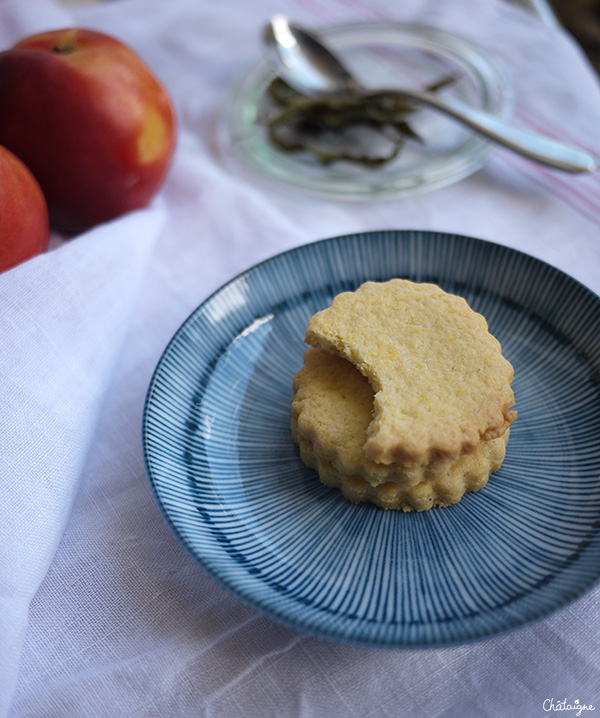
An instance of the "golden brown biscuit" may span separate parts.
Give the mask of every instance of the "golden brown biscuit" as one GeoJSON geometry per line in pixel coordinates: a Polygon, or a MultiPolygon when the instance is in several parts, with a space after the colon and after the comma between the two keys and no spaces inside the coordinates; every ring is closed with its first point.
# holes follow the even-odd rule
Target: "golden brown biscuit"
{"type": "Polygon", "coordinates": [[[353,501],[369,501],[385,508],[422,511],[435,506],[446,506],[457,502],[468,491],[475,491],[485,485],[491,472],[496,471],[503,462],[508,431],[498,439],[480,442],[474,451],[455,460],[435,461],[426,466],[382,465],[365,458],[363,448],[371,418],[373,392],[369,383],[351,363],[337,355],[330,354],[318,348],[310,348],[305,352],[304,365],[294,378],[294,397],[292,403],[292,435],[299,445],[302,460],[309,466],[316,469],[323,483],[340,489],[346,497],[353,501]]]}
{"type": "Polygon", "coordinates": [[[445,507],[459,502],[465,493],[478,491],[487,484],[490,474],[498,470],[503,462],[508,431],[502,437],[484,442],[471,454],[465,455],[454,464],[445,476],[430,480],[425,480],[414,486],[405,486],[392,482],[388,482],[374,486],[360,476],[339,473],[333,464],[317,458],[310,442],[300,441],[299,445],[302,460],[307,466],[316,469],[323,484],[340,490],[346,498],[354,502],[371,502],[383,508],[405,511],[424,511],[436,506],[445,507]]]}
{"type": "Polygon", "coordinates": [[[463,298],[446,293],[436,285],[415,283],[401,278],[381,283],[367,282],[355,291],[339,294],[329,307],[311,317],[306,335],[306,342],[347,358],[368,379],[374,391],[373,414],[364,445],[365,457],[380,464],[396,463],[425,465],[437,460],[457,460],[462,454],[472,452],[480,442],[501,436],[516,417],[516,412],[510,410],[515,398],[511,387],[513,367],[502,355],[499,342],[489,333],[485,318],[471,309],[463,298]]]}
{"type": "Polygon", "coordinates": [[[373,486],[391,482],[409,487],[415,486],[425,480],[436,479],[446,475],[457,461],[446,459],[432,461],[428,464],[380,464],[366,457],[364,447],[372,416],[373,400],[373,391],[368,381],[349,361],[338,355],[328,353],[318,347],[310,347],[305,352],[304,365],[294,378],[294,394],[292,402],[292,436],[297,443],[306,442],[311,443],[311,449],[320,461],[332,464],[339,473],[360,476],[373,486]]]}

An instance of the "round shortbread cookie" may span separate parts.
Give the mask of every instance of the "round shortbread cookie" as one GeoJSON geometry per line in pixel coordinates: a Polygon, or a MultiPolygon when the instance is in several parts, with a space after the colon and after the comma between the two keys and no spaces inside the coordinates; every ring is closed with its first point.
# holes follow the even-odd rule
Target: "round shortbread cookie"
{"type": "Polygon", "coordinates": [[[435,461],[427,466],[379,465],[365,457],[363,447],[371,418],[373,392],[368,382],[352,364],[338,355],[330,354],[318,348],[310,348],[305,352],[304,365],[294,378],[294,395],[292,403],[292,434],[300,449],[301,457],[305,464],[317,470],[323,484],[339,488],[351,501],[369,501],[385,508],[420,511],[436,506],[446,506],[457,502],[468,491],[476,491],[487,483],[489,475],[500,467],[504,458],[508,431],[500,438],[480,442],[473,452],[464,455],[455,461],[435,461]]]}
{"type": "Polygon", "coordinates": [[[505,441],[503,437],[482,443],[497,445],[493,452],[498,455],[497,459],[489,464],[490,468],[482,473],[466,471],[464,466],[458,466],[466,459],[471,459],[474,455],[467,455],[461,458],[446,477],[429,481],[424,481],[415,486],[406,487],[390,482],[373,486],[360,476],[340,474],[333,465],[316,457],[309,442],[301,442],[300,447],[301,457],[304,463],[318,472],[321,482],[327,486],[339,489],[346,498],[356,503],[363,502],[373,503],[385,509],[408,511],[425,511],[435,506],[445,507],[459,502],[465,493],[478,491],[486,485],[490,475],[500,467],[504,453],[505,441]]]}
{"type": "MultiPolygon", "coordinates": [[[[317,347],[312,347],[305,350],[304,365],[294,378],[294,394],[292,402],[292,434],[295,441],[311,443],[311,450],[319,461],[332,465],[338,473],[348,476],[359,476],[373,486],[392,482],[407,487],[415,486],[426,480],[430,481],[445,477],[455,464],[457,460],[435,460],[427,464],[379,464],[366,457],[364,449],[368,428],[372,417],[373,391],[368,381],[349,361],[338,355],[329,353],[317,347]]],[[[485,473],[489,468],[485,461],[478,471],[485,473]]]]}
{"type": "Polygon", "coordinates": [[[513,367],[502,355],[500,343],[489,333],[485,318],[471,309],[463,298],[445,292],[436,285],[395,279],[382,283],[366,282],[355,291],[338,294],[328,308],[317,313],[309,320],[306,342],[347,358],[368,379],[374,391],[373,413],[364,445],[365,456],[378,463],[428,464],[435,460],[456,460],[464,453],[472,452],[479,442],[500,437],[516,417],[516,412],[510,410],[515,400],[512,389],[513,367]]]}

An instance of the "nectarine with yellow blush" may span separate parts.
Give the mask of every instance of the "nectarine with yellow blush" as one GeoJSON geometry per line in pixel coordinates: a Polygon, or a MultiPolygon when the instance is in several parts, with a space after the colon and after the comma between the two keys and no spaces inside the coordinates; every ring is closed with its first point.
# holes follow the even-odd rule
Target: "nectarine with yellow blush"
{"type": "Polygon", "coordinates": [[[103,33],[77,28],[46,32],[23,39],[12,48],[0,53],[0,142],[22,159],[37,179],[46,197],[52,226],[66,232],[78,232],[147,204],[160,188],[165,178],[175,146],[176,122],[171,101],[164,87],[136,53],[120,41],[103,33]]]}
{"type": "Polygon", "coordinates": [[[47,206],[41,188],[27,167],[12,153],[4,147],[0,147],[0,272],[7,270],[46,250],[49,242],[49,227],[47,206]]]}

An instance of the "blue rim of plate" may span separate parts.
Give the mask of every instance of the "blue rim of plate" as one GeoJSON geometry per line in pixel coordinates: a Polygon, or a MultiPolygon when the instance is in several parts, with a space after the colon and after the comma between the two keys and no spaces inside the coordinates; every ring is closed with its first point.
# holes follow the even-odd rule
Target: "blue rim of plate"
{"type": "Polygon", "coordinates": [[[286,625],[315,636],[358,645],[389,648],[419,648],[457,645],[504,634],[546,617],[584,595],[600,578],[600,298],[565,273],[524,253],[472,237],[425,231],[386,230],[330,238],[279,254],[232,279],[197,308],[174,335],[156,367],[145,401],[142,432],[146,469],[155,498],[175,536],[203,569],[245,602],[286,625]],[[519,415],[512,429],[505,462],[484,488],[451,507],[406,514],[348,502],[336,490],[322,486],[314,472],[302,465],[288,429],[292,378],[301,365],[307,319],[341,291],[353,289],[365,280],[383,281],[394,276],[437,283],[446,290],[464,296],[473,308],[483,313],[515,369],[514,385],[519,415]]]}

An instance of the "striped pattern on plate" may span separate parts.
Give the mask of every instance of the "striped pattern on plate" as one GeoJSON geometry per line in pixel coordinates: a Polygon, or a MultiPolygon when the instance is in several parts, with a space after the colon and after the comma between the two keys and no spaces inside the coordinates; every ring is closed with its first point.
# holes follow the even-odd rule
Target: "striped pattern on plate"
{"type": "Polygon", "coordinates": [[[600,299],[567,275],[529,256],[501,246],[464,236],[420,231],[383,231],[333,238],[280,254],[235,278],[204,302],[185,322],[167,346],[149,387],[143,419],[143,444],[148,475],[159,506],[178,539],[205,570],[247,603],[288,625],[322,637],[370,646],[413,647],[453,645],[498,635],[544,617],[582,595],[600,577],[600,299]],[[370,505],[354,505],[320,483],[316,474],[301,464],[289,427],[292,377],[302,364],[304,332],[310,315],[328,305],[334,295],[368,280],[383,281],[395,276],[438,283],[444,290],[464,296],[473,308],[483,314],[514,367],[518,417],[512,429],[505,463],[480,492],[465,496],[457,506],[420,513],[387,512],[370,505]]]}

